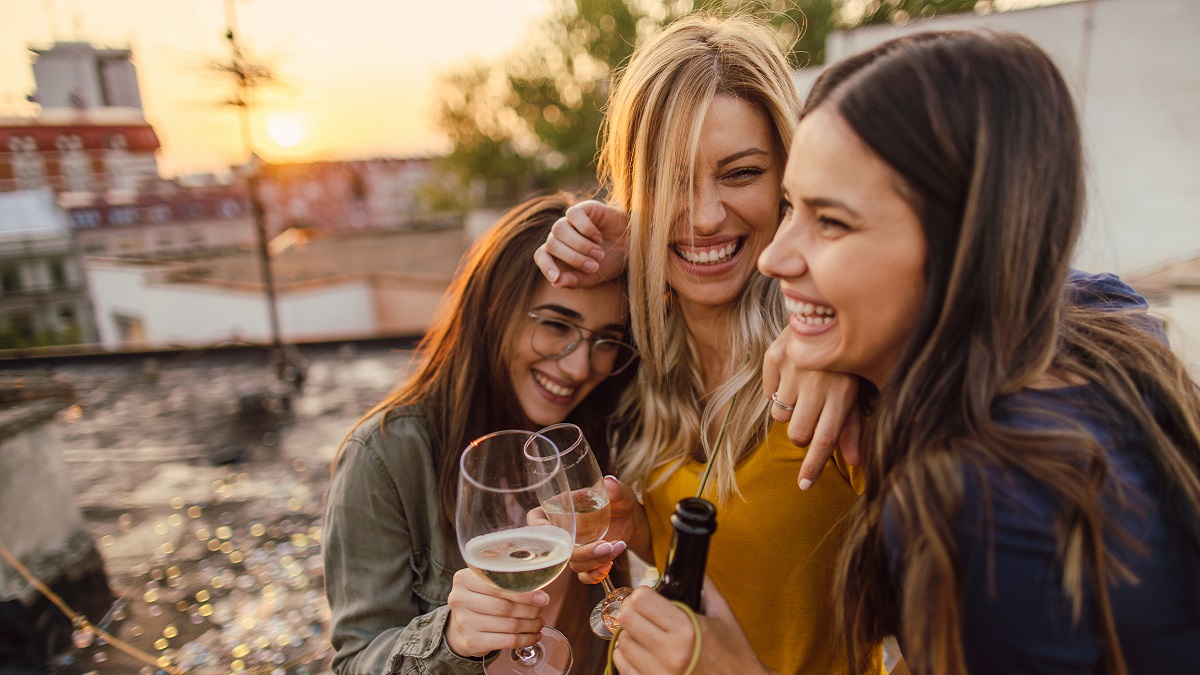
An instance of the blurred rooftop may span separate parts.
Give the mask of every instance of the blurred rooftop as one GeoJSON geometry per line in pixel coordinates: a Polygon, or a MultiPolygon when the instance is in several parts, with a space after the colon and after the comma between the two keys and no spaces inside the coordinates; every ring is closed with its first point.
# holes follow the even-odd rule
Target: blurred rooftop
{"type": "MultiPolygon", "coordinates": [[[[302,347],[310,364],[305,390],[291,399],[290,411],[280,408],[265,349],[251,348],[3,363],[3,376],[47,375],[75,389],[77,403],[58,415],[61,444],[77,502],[106,565],[112,589],[121,600],[106,619],[108,631],[156,657],[166,656],[192,673],[266,672],[310,675],[328,670],[327,613],[319,551],[320,523],[331,457],[354,421],[396,384],[408,364],[410,342],[385,341],[302,347]]],[[[53,671],[60,674],[153,673],[155,669],[100,643],[72,651],[53,671]]]]}

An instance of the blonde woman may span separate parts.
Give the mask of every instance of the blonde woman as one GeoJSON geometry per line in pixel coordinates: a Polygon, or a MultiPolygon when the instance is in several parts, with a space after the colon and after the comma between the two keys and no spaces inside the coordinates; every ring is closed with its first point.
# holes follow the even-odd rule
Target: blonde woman
{"type": "MultiPolygon", "coordinates": [[[[776,283],[758,273],[755,261],[774,235],[779,218],[780,182],[800,104],[784,53],[770,29],[746,17],[720,19],[691,16],[676,22],[638,48],[613,90],[601,158],[601,174],[614,206],[590,202],[569,210],[534,259],[557,286],[589,285],[628,269],[632,332],[642,357],[635,386],[624,398],[617,414],[625,421],[616,461],[627,486],[614,484],[614,541],[583,550],[574,565],[583,571],[622,552],[626,543],[643,556],[662,564],[670,537],[669,516],[679,498],[696,495],[706,464],[713,464],[705,495],[719,504],[719,526],[711,545],[707,568],[765,665],[778,673],[847,673],[847,660],[832,630],[834,573],[838,550],[846,534],[842,518],[857,498],[848,469],[840,457],[805,468],[801,492],[794,488],[807,452],[790,441],[785,424],[767,425],[769,408],[781,419],[803,392],[818,402],[801,405],[839,426],[854,398],[854,383],[845,376],[810,374],[808,380],[785,379],[774,401],[763,395],[760,372],[767,349],[787,324],[776,283]],[[822,467],[836,467],[813,484],[822,467]],[[631,497],[635,489],[641,493],[644,509],[631,497]]],[[[879,672],[878,649],[863,656],[879,672]]],[[[827,448],[837,436],[817,429],[827,448]]],[[[804,414],[797,425],[812,427],[813,414],[804,414]]]]}

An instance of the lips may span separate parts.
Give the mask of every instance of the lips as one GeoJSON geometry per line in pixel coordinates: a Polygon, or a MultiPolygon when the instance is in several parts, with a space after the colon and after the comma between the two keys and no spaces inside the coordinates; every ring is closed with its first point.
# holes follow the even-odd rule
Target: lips
{"type": "Polygon", "coordinates": [[[745,244],[745,237],[704,245],[678,243],[671,245],[674,252],[685,261],[695,266],[713,266],[728,262],[735,258],[745,244]]]}
{"type": "Polygon", "coordinates": [[[785,296],[784,301],[785,307],[795,320],[807,325],[817,327],[827,325],[836,318],[836,312],[831,306],[803,301],[785,296]]]}

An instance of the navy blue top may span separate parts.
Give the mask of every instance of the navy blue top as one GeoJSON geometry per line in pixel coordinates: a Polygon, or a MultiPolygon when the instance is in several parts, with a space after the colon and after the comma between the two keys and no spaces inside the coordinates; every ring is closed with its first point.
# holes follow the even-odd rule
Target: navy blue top
{"type": "MultiPolygon", "coordinates": [[[[1034,477],[1019,471],[990,467],[964,469],[964,503],[952,526],[961,562],[962,636],[968,669],[972,675],[1045,674],[1101,674],[1103,647],[1090,580],[1085,585],[1085,599],[1079,623],[1073,622],[1070,598],[1062,589],[1062,565],[1056,528],[1061,510],[1060,502],[1034,477]]],[[[1107,548],[1139,579],[1136,584],[1120,581],[1109,584],[1110,600],[1125,661],[1131,675],[1200,673],[1200,528],[1195,517],[1168,505],[1164,478],[1150,458],[1148,437],[1112,405],[1097,385],[1086,385],[1050,390],[1029,390],[999,399],[993,412],[998,422],[1013,428],[1032,430],[1064,429],[1079,424],[1109,451],[1112,479],[1104,499],[1111,518],[1138,544],[1132,545],[1112,535],[1106,539],[1107,548]],[[1125,503],[1116,498],[1118,488],[1125,503]]],[[[1116,278],[1106,275],[1094,277],[1073,276],[1076,302],[1111,308],[1135,308],[1144,301],[1116,278]]],[[[885,538],[889,562],[898,585],[903,576],[903,541],[885,511],[885,538]]]]}

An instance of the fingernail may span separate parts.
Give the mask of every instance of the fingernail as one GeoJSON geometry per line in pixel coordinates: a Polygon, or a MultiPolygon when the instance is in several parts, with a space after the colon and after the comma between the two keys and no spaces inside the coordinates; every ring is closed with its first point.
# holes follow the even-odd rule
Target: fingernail
{"type": "Polygon", "coordinates": [[[806,478],[802,478],[799,482],[799,487],[802,491],[810,488],[813,483],[812,481],[806,478]]]}
{"type": "Polygon", "coordinates": [[[627,544],[623,540],[619,540],[612,543],[612,553],[614,557],[621,554],[627,548],[627,544]]]}
{"type": "Polygon", "coordinates": [[[594,552],[596,556],[604,557],[605,556],[611,555],[614,548],[614,544],[607,542],[603,542],[597,546],[594,552]]]}
{"type": "Polygon", "coordinates": [[[598,262],[592,259],[587,259],[583,264],[583,269],[589,273],[594,272],[598,270],[599,266],[598,262]]]}
{"type": "Polygon", "coordinates": [[[559,273],[557,269],[552,268],[547,271],[547,276],[549,280],[552,284],[557,281],[558,277],[559,277],[559,273]]]}
{"type": "Polygon", "coordinates": [[[542,591],[538,591],[533,595],[531,600],[534,605],[540,606],[544,606],[548,604],[549,600],[549,595],[542,591]]]}
{"type": "Polygon", "coordinates": [[[596,260],[602,260],[606,252],[601,248],[593,248],[589,255],[596,260]]]}

